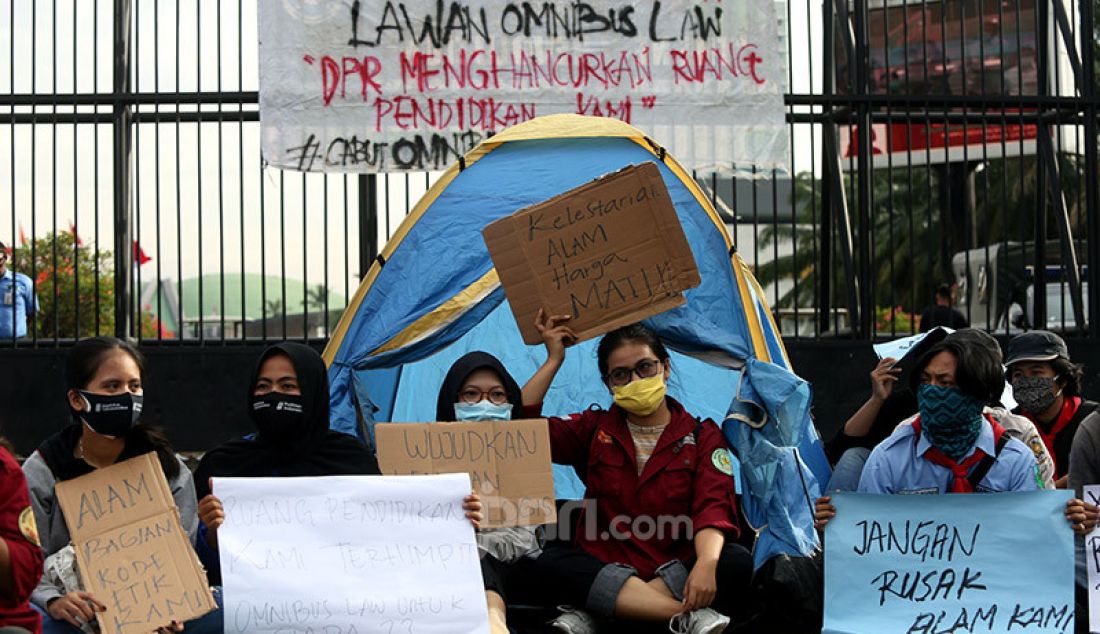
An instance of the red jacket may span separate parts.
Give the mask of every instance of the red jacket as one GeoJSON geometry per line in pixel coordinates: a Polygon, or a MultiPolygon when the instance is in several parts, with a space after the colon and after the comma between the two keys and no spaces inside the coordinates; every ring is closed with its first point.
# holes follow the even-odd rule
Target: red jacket
{"type": "Polygon", "coordinates": [[[727,539],[736,538],[735,494],[725,440],[714,422],[707,420],[700,425],[676,400],[668,398],[671,419],[640,476],[637,472],[634,444],[622,409],[614,405],[610,410],[590,410],[564,418],[549,418],[549,431],[553,462],[572,465],[587,488],[585,498],[588,502],[574,529],[574,545],[608,563],[624,563],[634,567],[642,579],[653,579],[657,567],[673,559],[690,560],[695,556],[693,536],[702,529],[712,527],[727,533],[727,539]],[[588,512],[595,509],[595,520],[588,512]]]}
{"type": "Polygon", "coordinates": [[[26,482],[20,466],[6,450],[0,448],[0,538],[5,541],[9,555],[14,586],[14,594],[0,594],[0,626],[13,626],[23,628],[37,634],[41,632],[41,620],[39,614],[30,607],[28,600],[43,574],[43,553],[40,546],[26,482]]]}

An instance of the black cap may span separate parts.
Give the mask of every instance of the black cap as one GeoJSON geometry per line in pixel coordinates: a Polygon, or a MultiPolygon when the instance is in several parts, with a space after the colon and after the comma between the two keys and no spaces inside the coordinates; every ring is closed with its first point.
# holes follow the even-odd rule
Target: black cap
{"type": "Polygon", "coordinates": [[[1032,331],[1015,336],[1008,344],[1005,366],[1010,366],[1016,363],[1027,361],[1051,361],[1060,357],[1069,360],[1069,355],[1067,347],[1063,339],[1054,333],[1047,331],[1032,331]]]}

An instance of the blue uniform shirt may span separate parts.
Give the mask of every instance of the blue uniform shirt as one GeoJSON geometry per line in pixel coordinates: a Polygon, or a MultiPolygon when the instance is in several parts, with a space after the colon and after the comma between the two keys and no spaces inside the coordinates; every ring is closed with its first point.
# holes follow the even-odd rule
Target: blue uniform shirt
{"type": "Polygon", "coordinates": [[[17,273],[7,270],[0,278],[0,339],[10,339],[14,337],[24,337],[27,333],[27,314],[37,312],[39,307],[37,299],[33,294],[31,278],[21,273],[17,273]]]}
{"type": "MultiPolygon", "coordinates": [[[[858,492],[896,494],[941,494],[948,491],[953,480],[952,470],[925,459],[923,455],[931,446],[926,434],[921,435],[919,441],[914,442],[915,431],[911,425],[901,425],[885,440],[874,449],[867,461],[858,486],[858,492]]],[[[1009,439],[987,474],[975,489],[975,492],[1031,491],[1041,488],[1037,479],[1037,467],[1034,453],[1019,440],[1009,439]]],[[[994,431],[988,420],[983,420],[983,425],[975,445],[962,460],[972,455],[978,447],[988,455],[995,455],[994,431]]]]}

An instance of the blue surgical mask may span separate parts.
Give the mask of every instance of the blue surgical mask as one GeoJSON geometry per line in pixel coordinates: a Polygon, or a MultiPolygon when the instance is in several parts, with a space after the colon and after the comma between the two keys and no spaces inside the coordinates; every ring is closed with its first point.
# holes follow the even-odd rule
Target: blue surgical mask
{"type": "Polygon", "coordinates": [[[455,403],[454,408],[456,420],[461,422],[511,420],[512,404],[508,403],[497,405],[487,400],[483,400],[473,404],[461,403],[455,403]]]}

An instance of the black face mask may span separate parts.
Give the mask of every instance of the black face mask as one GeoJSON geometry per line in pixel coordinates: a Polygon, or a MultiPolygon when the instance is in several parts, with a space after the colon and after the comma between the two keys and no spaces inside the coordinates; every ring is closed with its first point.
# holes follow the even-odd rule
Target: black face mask
{"type": "Polygon", "coordinates": [[[271,392],[265,395],[253,397],[251,415],[259,432],[260,440],[283,446],[292,445],[301,434],[304,417],[302,397],[298,395],[290,395],[277,392],[271,392]]]}
{"type": "Polygon", "coordinates": [[[125,436],[141,416],[143,405],[143,396],[139,394],[126,393],[115,395],[100,395],[81,390],[77,390],[87,405],[83,411],[72,410],[74,415],[85,423],[96,433],[106,436],[117,438],[125,436]]]}

